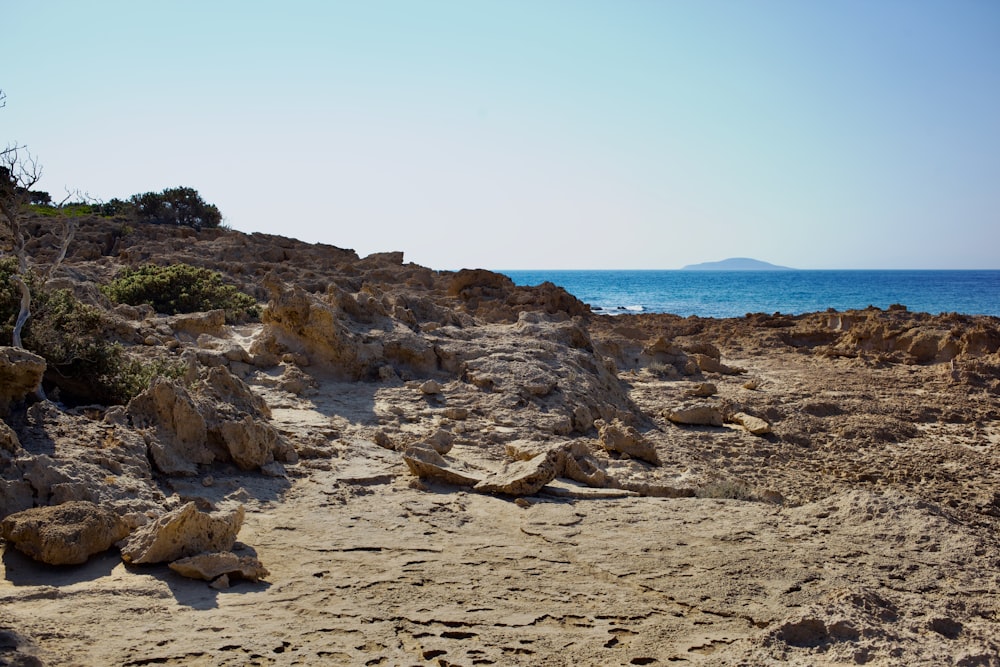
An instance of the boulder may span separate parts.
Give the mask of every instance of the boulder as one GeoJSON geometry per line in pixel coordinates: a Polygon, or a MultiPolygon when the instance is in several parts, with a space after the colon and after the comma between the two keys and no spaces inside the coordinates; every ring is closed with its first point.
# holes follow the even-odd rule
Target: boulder
{"type": "Polygon", "coordinates": [[[473,486],[482,480],[480,474],[454,462],[450,462],[442,457],[438,452],[428,446],[415,445],[406,449],[403,455],[403,459],[412,473],[422,479],[433,479],[460,486],[473,486]]]}
{"type": "Polygon", "coordinates": [[[421,392],[426,395],[435,395],[441,393],[442,389],[440,383],[433,379],[429,379],[422,383],[419,388],[421,392]]]}
{"type": "Polygon", "coordinates": [[[222,334],[225,326],[225,311],[221,309],[211,310],[212,311],[180,314],[169,317],[168,326],[175,331],[181,331],[196,336],[203,334],[218,336],[222,334]]]}
{"type": "Polygon", "coordinates": [[[135,428],[152,430],[152,438],[149,448],[153,461],[158,469],[167,474],[197,474],[197,464],[208,464],[214,461],[214,454],[206,445],[207,432],[205,420],[182,385],[161,377],[155,379],[149,388],[131,400],[126,410],[135,428]]]}
{"type": "Polygon", "coordinates": [[[251,416],[247,415],[241,420],[222,422],[219,427],[219,432],[227,450],[234,463],[243,470],[256,470],[274,461],[274,452],[278,438],[278,434],[274,427],[267,423],[254,420],[251,416]]]}
{"type": "Polygon", "coordinates": [[[0,517],[33,507],[35,498],[35,491],[29,482],[23,479],[17,480],[0,479],[0,517]]]}
{"type": "Polygon", "coordinates": [[[267,576],[269,572],[254,556],[239,556],[234,553],[226,551],[198,554],[169,563],[169,568],[185,577],[209,581],[213,581],[223,576],[230,580],[234,578],[244,579],[255,582],[267,576]]]}
{"type": "Polygon", "coordinates": [[[565,456],[562,475],[567,478],[594,488],[605,488],[608,484],[608,479],[606,473],[601,467],[597,459],[589,453],[576,453],[574,448],[565,456]]]}
{"type": "Polygon", "coordinates": [[[189,502],[181,507],[165,514],[153,521],[136,529],[121,546],[123,560],[128,563],[141,564],[169,562],[204,552],[227,551],[232,548],[245,516],[243,506],[226,515],[216,516],[198,510],[194,502],[189,502]]]}
{"type": "Polygon", "coordinates": [[[498,493],[514,496],[523,496],[535,494],[546,484],[556,477],[560,452],[553,450],[542,456],[537,456],[528,460],[522,460],[509,462],[498,472],[488,476],[474,486],[474,490],[486,493],[498,493]]]}
{"type": "Polygon", "coordinates": [[[0,420],[0,450],[13,454],[22,448],[15,432],[4,422],[0,420]]]}
{"type": "Polygon", "coordinates": [[[654,446],[632,427],[624,425],[616,419],[614,422],[601,424],[599,431],[599,438],[606,451],[625,454],[631,457],[643,460],[655,465],[660,465],[660,461],[654,446]]]}
{"type": "Polygon", "coordinates": [[[683,407],[668,412],[667,417],[671,422],[684,425],[699,425],[722,426],[724,422],[723,415],[720,408],[706,404],[700,404],[691,406],[683,407]]]}
{"type": "Polygon", "coordinates": [[[700,371],[708,373],[716,373],[724,375],[737,375],[743,373],[744,369],[736,367],[731,367],[722,363],[718,357],[706,354],[694,353],[689,356],[700,371]]]}
{"type": "Polygon", "coordinates": [[[421,443],[433,449],[440,454],[447,454],[452,448],[455,437],[451,432],[445,429],[438,429],[421,443]]]}
{"type": "Polygon", "coordinates": [[[21,400],[38,389],[46,368],[46,363],[42,357],[20,348],[0,346],[0,417],[6,416],[12,403],[21,400]]]}
{"type": "Polygon", "coordinates": [[[772,432],[771,425],[763,419],[741,412],[732,415],[730,421],[740,425],[749,432],[754,435],[763,436],[772,432]]]}
{"type": "Polygon", "coordinates": [[[129,527],[118,515],[91,502],[75,501],[56,506],[32,508],[8,516],[0,524],[0,534],[20,551],[36,560],[53,565],[68,565],[85,563],[90,556],[104,551],[129,534],[129,527]]]}
{"type": "Polygon", "coordinates": [[[697,397],[706,398],[714,395],[718,392],[717,387],[714,383],[704,382],[702,383],[697,383],[696,385],[686,392],[687,395],[697,397]]]}

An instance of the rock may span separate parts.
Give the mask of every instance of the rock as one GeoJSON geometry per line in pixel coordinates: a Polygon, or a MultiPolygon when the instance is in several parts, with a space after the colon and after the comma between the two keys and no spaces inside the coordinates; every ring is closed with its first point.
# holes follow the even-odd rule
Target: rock
{"type": "Polygon", "coordinates": [[[213,462],[215,454],[206,446],[207,430],[205,420],[183,386],[160,376],[154,380],[149,389],[132,399],[128,405],[127,411],[135,428],[151,428],[152,441],[148,444],[153,461],[159,470],[167,474],[197,474],[197,464],[208,464],[213,462]]]}
{"type": "Polygon", "coordinates": [[[599,430],[599,438],[606,451],[626,454],[631,457],[643,460],[655,465],[660,465],[660,461],[654,446],[632,427],[624,425],[616,420],[615,422],[602,424],[599,430]]]}
{"type": "Polygon", "coordinates": [[[730,419],[731,422],[739,424],[749,432],[754,435],[763,436],[772,432],[771,425],[763,419],[741,412],[732,415],[730,419]]]}
{"type": "Polygon", "coordinates": [[[197,336],[203,334],[218,336],[222,335],[225,324],[225,311],[220,309],[204,312],[180,314],[172,316],[168,321],[169,327],[176,331],[180,331],[197,336]]]}
{"type": "Polygon", "coordinates": [[[699,425],[722,426],[724,422],[723,415],[719,408],[708,404],[700,404],[692,406],[679,408],[668,412],[667,417],[670,421],[678,424],[689,425],[699,425]]]}
{"type": "Polygon", "coordinates": [[[559,452],[554,450],[543,456],[537,456],[529,460],[513,461],[505,464],[501,471],[488,476],[475,485],[474,489],[481,492],[490,493],[498,493],[514,496],[523,496],[535,494],[546,484],[556,477],[559,452]]]}
{"type": "Polygon", "coordinates": [[[421,443],[426,445],[443,455],[448,453],[452,449],[454,436],[451,432],[444,429],[438,429],[421,443]]]}
{"type": "Polygon", "coordinates": [[[229,551],[198,554],[169,563],[169,568],[185,577],[209,581],[213,581],[223,576],[227,576],[227,582],[234,578],[244,579],[255,582],[267,576],[269,572],[260,562],[257,558],[250,556],[239,556],[229,551]]]}
{"type": "Polygon", "coordinates": [[[565,457],[562,474],[567,478],[587,485],[594,488],[605,488],[608,483],[606,472],[601,468],[596,458],[589,454],[576,455],[571,452],[565,457]]]}
{"type": "Polygon", "coordinates": [[[460,486],[473,486],[481,480],[481,475],[460,465],[448,461],[432,448],[418,445],[414,445],[406,449],[403,455],[403,459],[412,473],[422,479],[433,479],[460,486]]]}
{"type": "Polygon", "coordinates": [[[19,550],[36,560],[52,565],[68,565],[85,563],[90,556],[107,550],[115,543],[128,535],[129,527],[118,515],[91,502],[75,501],[56,506],[27,509],[8,516],[0,524],[0,533],[19,550]]]}
{"type": "Polygon", "coordinates": [[[440,383],[433,379],[429,379],[420,385],[420,391],[426,395],[433,395],[440,394],[442,390],[440,383]]]}
{"type": "Polygon", "coordinates": [[[718,391],[716,385],[712,383],[705,382],[696,384],[694,387],[686,392],[687,396],[701,397],[703,398],[715,395],[718,391]]]}
{"type": "Polygon", "coordinates": [[[20,348],[0,346],[0,417],[6,416],[12,403],[21,400],[28,395],[36,391],[40,384],[46,369],[46,363],[42,357],[20,348]]]}
{"type": "Polygon", "coordinates": [[[162,515],[158,519],[136,529],[121,546],[123,561],[133,564],[169,562],[208,551],[228,551],[233,545],[243,522],[244,510],[242,506],[229,514],[218,517],[199,511],[194,502],[190,502],[175,510],[162,515]]]}
{"type": "Polygon", "coordinates": [[[448,407],[442,410],[442,416],[446,417],[446,418],[458,421],[462,421],[468,418],[469,414],[468,408],[460,407],[448,407]]]}
{"type": "Polygon", "coordinates": [[[35,495],[35,491],[27,480],[12,480],[0,479],[0,517],[33,507],[35,495]]]}
{"type": "Polygon", "coordinates": [[[22,448],[15,432],[4,422],[0,420],[0,450],[13,454],[22,448]]]}
{"type": "Polygon", "coordinates": [[[568,445],[568,441],[559,441],[555,442],[524,439],[518,439],[505,444],[505,451],[508,457],[517,461],[527,461],[540,456],[545,456],[554,451],[562,453],[568,445]]]}
{"type": "Polygon", "coordinates": [[[593,427],[594,421],[594,417],[590,408],[584,405],[579,405],[574,408],[572,419],[574,429],[581,433],[585,433],[593,427]]]}
{"type": "Polygon", "coordinates": [[[731,368],[722,363],[719,359],[705,354],[696,354],[689,355],[694,361],[702,372],[708,372],[726,375],[735,374],[741,372],[737,369],[731,368]]]}
{"type": "Polygon", "coordinates": [[[228,452],[235,464],[243,470],[257,470],[272,462],[274,458],[274,451],[278,438],[276,430],[269,424],[255,420],[248,415],[241,420],[224,422],[219,425],[219,431],[228,452]]]}

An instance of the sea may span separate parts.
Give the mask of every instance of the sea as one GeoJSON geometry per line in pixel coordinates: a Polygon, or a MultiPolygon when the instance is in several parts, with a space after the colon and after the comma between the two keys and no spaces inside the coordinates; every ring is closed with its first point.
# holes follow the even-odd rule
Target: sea
{"type": "Polygon", "coordinates": [[[911,311],[935,314],[955,312],[963,314],[1000,316],[1000,270],[789,270],[737,271],[675,270],[501,270],[518,285],[537,285],[546,281],[559,285],[600,313],[613,314],[645,312],[720,318],[741,317],[749,313],[790,314],[836,310],[862,309],[871,306],[887,310],[892,305],[902,305],[911,311]]]}

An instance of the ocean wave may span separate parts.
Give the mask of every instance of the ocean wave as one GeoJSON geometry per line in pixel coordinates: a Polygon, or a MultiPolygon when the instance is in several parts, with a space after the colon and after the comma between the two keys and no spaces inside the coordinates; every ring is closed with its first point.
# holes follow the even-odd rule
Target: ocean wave
{"type": "Polygon", "coordinates": [[[627,306],[595,306],[591,308],[593,312],[601,314],[620,314],[632,312],[643,312],[646,310],[644,306],[640,305],[629,305],[627,306]]]}

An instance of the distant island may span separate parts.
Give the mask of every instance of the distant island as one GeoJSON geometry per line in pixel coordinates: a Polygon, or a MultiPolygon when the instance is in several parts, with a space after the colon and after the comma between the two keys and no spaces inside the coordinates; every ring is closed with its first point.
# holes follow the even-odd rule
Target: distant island
{"type": "Polygon", "coordinates": [[[790,267],[781,266],[750,258],[729,258],[724,260],[712,262],[707,262],[683,266],[682,270],[713,270],[736,271],[761,271],[784,270],[795,270],[790,267]]]}

